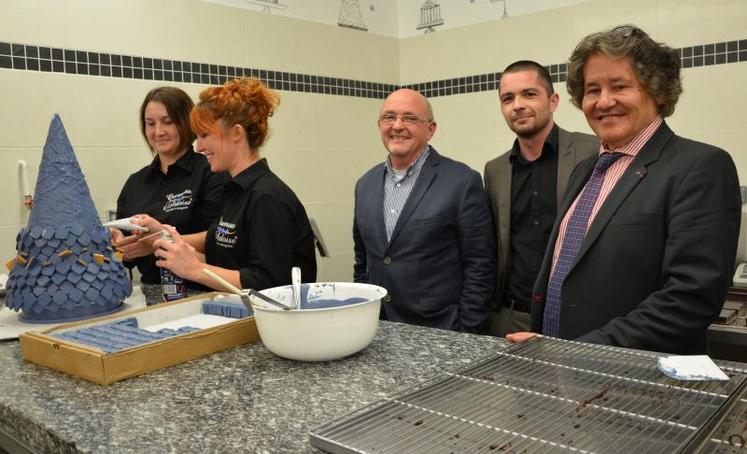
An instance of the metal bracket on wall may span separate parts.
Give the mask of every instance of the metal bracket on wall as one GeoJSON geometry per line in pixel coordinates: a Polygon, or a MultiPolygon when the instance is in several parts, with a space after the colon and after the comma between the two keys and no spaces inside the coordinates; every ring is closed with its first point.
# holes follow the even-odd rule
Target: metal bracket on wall
{"type": "Polygon", "coordinates": [[[318,250],[321,257],[329,257],[329,252],[323,239],[321,235],[321,232],[317,224],[313,218],[308,218],[315,238],[315,244],[318,250]]]}

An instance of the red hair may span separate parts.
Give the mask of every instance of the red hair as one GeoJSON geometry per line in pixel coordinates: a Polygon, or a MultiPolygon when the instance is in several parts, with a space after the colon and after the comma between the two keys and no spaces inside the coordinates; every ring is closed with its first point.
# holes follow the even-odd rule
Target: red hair
{"type": "Polygon", "coordinates": [[[193,131],[199,135],[215,132],[218,128],[217,121],[222,120],[228,128],[239,123],[244,128],[250,149],[255,150],[259,149],[266,140],[268,132],[268,120],[273,114],[279,102],[277,94],[268,88],[259,80],[251,78],[244,78],[228,81],[222,86],[209,87],[201,92],[199,101],[190,114],[190,124],[193,131]]]}

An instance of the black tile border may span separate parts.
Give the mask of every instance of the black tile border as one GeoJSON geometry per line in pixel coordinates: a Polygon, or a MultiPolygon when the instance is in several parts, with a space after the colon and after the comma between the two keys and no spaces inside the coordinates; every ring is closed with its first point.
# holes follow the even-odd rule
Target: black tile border
{"type": "MultiPolygon", "coordinates": [[[[237,77],[257,77],[269,87],[276,90],[343,96],[382,99],[398,88],[410,88],[418,91],[428,98],[497,90],[501,72],[495,72],[400,85],[253,68],[246,68],[222,65],[98,52],[5,42],[0,42],[0,69],[5,69],[61,73],[100,77],[108,77],[217,85],[237,77]]],[[[695,67],[747,62],[747,39],[701,44],[677,49],[683,69],[695,67]]],[[[547,65],[553,83],[561,83],[567,80],[567,63],[547,65]]]]}

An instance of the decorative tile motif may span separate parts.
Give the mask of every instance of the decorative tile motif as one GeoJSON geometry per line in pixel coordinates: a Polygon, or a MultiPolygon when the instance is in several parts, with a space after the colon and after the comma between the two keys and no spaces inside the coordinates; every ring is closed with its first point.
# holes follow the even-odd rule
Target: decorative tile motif
{"type": "MultiPolygon", "coordinates": [[[[64,49],[5,42],[0,42],[0,69],[9,69],[74,74],[78,75],[193,83],[215,85],[221,84],[230,79],[240,77],[257,77],[275,90],[380,99],[384,99],[391,92],[402,87],[416,89],[428,97],[448,96],[468,93],[497,90],[500,72],[481,74],[401,85],[296,73],[146,57],[92,52],[81,50],[64,49]]],[[[683,68],[687,68],[743,62],[747,61],[747,39],[697,45],[678,49],[683,68]]],[[[553,83],[565,82],[567,78],[567,63],[547,65],[553,83]]]]}
{"type": "Polygon", "coordinates": [[[367,31],[367,27],[360,11],[360,6],[358,0],[342,0],[337,25],[343,27],[351,28],[356,30],[367,31]]]}

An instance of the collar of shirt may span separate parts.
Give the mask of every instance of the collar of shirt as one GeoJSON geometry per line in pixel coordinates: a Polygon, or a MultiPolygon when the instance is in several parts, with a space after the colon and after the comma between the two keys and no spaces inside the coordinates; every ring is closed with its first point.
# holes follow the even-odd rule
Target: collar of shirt
{"type": "MultiPolygon", "coordinates": [[[[554,124],[544,143],[542,153],[538,159],[539,160],[545,158],[546,154],[551,153],[555,153],[557,154],[559,138],[558,128],[557,124],[554,124]]],[[[520,152],[520,148],[518,139],[515,139],[509,158],[511,164],[519,163],[520,164],[529,164],[530,162],[523,157],[520,152]]]]}
{"type": "MultiPolygon", "coordinates": [[[[423,165],[429,154],[431,146],[427,145],[423,152],[421,152],[417,159],[406,169],[406,173],[402,180],[406,179],[412,175],[418,175],[423,165]]],[[[396,175],[393,168],[391,166],[391,157],[387,156],[385,163],[386,175],[392,176],[396,175]]]]}
{"type": "Polygon", "coordinates": [[[600,154],[604,152],[618,152],[632,156],[636,156],[661,125],[663,122],[662,116],[658,115],[630,141],[622,146],[616,149],[611,148],[608,143],[602,141],[600,148],[600,154]]]}
{"type": "MultiPolygon", "coordinates": [[[[193,166],[191,165],[194,158],[196,158],[196,153],[191,145],[187,150],[175,163],[171,164],[168,168],[169,170],[173,168],[179,168],[186,171],[191,173],[193,166]]],[[[161,169],[160,157],[156,154],[150,165],[152,173],[162,174],[161,169]]]]}
{"type": "Polygon", "coordinates": [[[226,187],[237,186],[245,191],[252,187],[257,180],[270,171],[269,166],[265,158],[262,158],[226,182],[226,187]]]}

